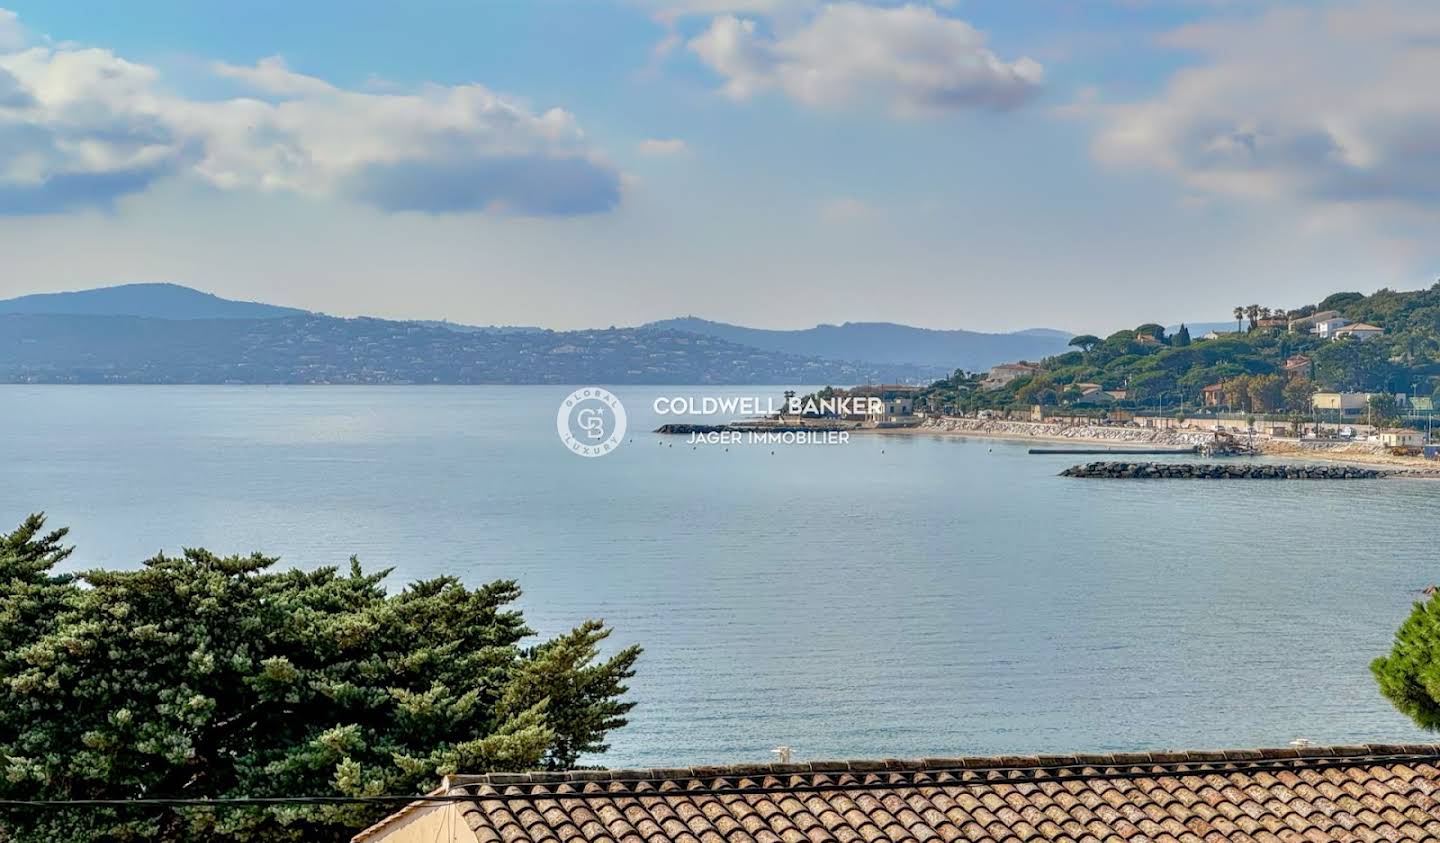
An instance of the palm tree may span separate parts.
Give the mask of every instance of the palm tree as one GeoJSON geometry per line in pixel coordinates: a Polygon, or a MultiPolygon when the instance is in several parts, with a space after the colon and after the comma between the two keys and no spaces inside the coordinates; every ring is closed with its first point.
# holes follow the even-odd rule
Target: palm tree
{"type": "Polygon", "coordinates": [[[1245,308],[1242,306],[1236,306],[1233,310],[1233,316],[1237,322],[1237,334],[1242,330],[1242,321],[1245,315],[1245,308]]]}
{"type": "Polygon", "coordinates": [[[1250,321],[1250,328],[1252,331],[1256,328],[1256,324],[1260,314],[1261,310],[1260,306],[1253,304],[1245,307],[1245,315],[1250,321]]]}

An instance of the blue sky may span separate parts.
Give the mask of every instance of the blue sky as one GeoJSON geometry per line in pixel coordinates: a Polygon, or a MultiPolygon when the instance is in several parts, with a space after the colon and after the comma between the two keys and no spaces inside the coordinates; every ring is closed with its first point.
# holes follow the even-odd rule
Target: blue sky
{"type": "Polygon", "coordinates": [[[378,3],[0,2],[0,210],[0,296],[153,279],[337,313],[569,327],[620,325],[685,314],[774,328],[862,320],[998,330],[1044,325],[1097,333],[1147,321],[1224,320],[1233,305],[1298,306],[1335,290],[1425,286],[1436,277],[1435,213],[1440,197],[1440,47],[1440,8],[1421,0],[1297,4],[1168,0],[967,0],[907,3],[806,0],[662,0],[378,3]]]}

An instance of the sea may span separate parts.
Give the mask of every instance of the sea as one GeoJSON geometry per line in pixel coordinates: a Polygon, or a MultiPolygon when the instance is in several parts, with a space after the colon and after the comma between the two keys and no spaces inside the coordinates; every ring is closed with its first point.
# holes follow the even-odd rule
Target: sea
{"type": "Polygon", "coordinates": [[[1061,478],[1058,471],[1086,457],[1027,454],[1027,443],[916,435],[857,435],[833,444],[698,444],[650,432],[662,422],[704,420],[658,415],[656,398],[747,396],[781,402],[781,387],[609,386],[625,407],[628,429],[619,447],[599,458],[577,457],[560,442],[555,416],[572,386],[0,386],[0,526],[42,510],[78,547],[69,568],[134,567],[155,554],[200,546],[227,553],[265,552],[299,567],[342,564],[353,554],[370,567],[394,567],[388,587],[447,573],[473,583],[517,579],[527,620],[544,637],[599,617],[615,630],[610,644],[644,646],[628,695],[637,706],[606,752],[584,761],[624,768],[766,761],[787,745],[797,760],[1274,746],[1427,740],[1381,696],[1369,670],[1425,586],[1435,583],[1440,481],[1122,481],[1061,478]]]}

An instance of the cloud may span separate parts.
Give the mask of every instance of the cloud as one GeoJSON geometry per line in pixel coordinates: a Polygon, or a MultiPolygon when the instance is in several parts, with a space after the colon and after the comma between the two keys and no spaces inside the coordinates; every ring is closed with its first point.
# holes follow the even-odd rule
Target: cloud
{"type": "Polygon", "coordinates": [[[1428,0],[1378,0],[1373,3],[1279,8],[1259,15],[1185,27],[1165,35],[1161,44],[1196,55],[1199,61],[1175,73],[1158,96],[1138,102],[1082,105],[1076,110],[1098,117],[1101,126],[1092,149],[1099,159],[1116,166],[1145,167],[1173,174],[1190,190],[1208,195],[1321,204],[1379,202],[1426,208],[1440,207],[1440,85],[1440,7],[1428,0]]]}
{"type": "Polygon", "coordinates": [[[902,115],[941,113],[974,108],[1001,110],[1020,106],[1035,94],[1043,79],[1043,67],[1026,57],[1006,63],[987,47],[984,34],[962,21],[944,16],[927,6],[874,7],[852,2],[828,4],[800,27],[775,34],[765,32],[756,20],[727,15],[715,18],[707,29],[688,43],[689,48],[724,80],[723,93],[741,101],[774,89],[806,105],[825,109],[877,105],[902,115]]]}
{"type": "Polygon", "coordinates": [[[241,66],[220,62],[212,62],[211,69],[216,75],[235,80],[255,90],[282,96],[294,96],[332,94],[336,92],[335,87],[319,79],[291,71],[281,55],[261,59],[255,66],[241,66]]]}
{"type": "Polygon", "coordinates": [[[24,46],[27,40],[24,28],[19,22],[18,15],[12,11],[0,7],[0,50],[11,50],[18,49],[24,46]]]}
{"type": "Polygon", "coordinates": [[[642,140],[636,147],[640,154],[653,157],[664,157],[680,155],[688,151],[687,143],[680,139],[662,139],[650,138],[642,140]]]}
{"type": "Polygon", "coordinates": [[[157,69],[127,61],[106,50],[60,46],[0,51],[0,214],[49,213],[89,207],[105,208],[168,177],[197,178],[219,189],[291,192],[319,198],[349,198],[388,211],[455,213],[487,210],[541,216],[595,213],[612,209],[620,202],[621,176],[591,149],[572,115],[558,108],[537,113],[521,102],[478,85],[430,86],[403,92],[351,91],[291,70],[280,57],[265,58],[252,67],[215,63],[213,71],[254,95],[215,100],[188,99],[169,93],[157,69]]]}

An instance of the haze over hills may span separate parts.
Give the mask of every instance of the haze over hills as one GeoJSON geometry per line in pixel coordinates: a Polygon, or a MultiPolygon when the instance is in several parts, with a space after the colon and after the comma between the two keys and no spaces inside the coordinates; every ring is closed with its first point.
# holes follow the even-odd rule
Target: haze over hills
{"type": "Polygon", "coordinates": [[[173,320],[216,319],[267,319],[303,315],[305,310],[255,302],[231,300],[173,283],[136,283],[69,292],[32,294],[0,301],[0,314],[34,314],[144,317],[173,320]]]}
{"type": "Polygon", "coordinates": [[[788,384],[918,382],[933,380],[936,370],[906,365],[853,364],[761,350],[714,338],[673,331],[625,329],[590,331],[463,332],[425,324],[365,318],[343,319],[316,314],[270,319],[205,319],[165,320],[139,317],[54,314],[0,314],[0,382],[20,383],[275,384],[788,384]]]}
{"type": "Polygon", "coordinates": [[[848,322],[841,325],[824,325],[798,330],[757,329],[689,317],[647,323],[645,329],[678,330],[717,338],[762,349],[834,360],[862,360],[875,363],[904,363],[938,367],[951,371],[959,367],[969,371],[983,370],[1000,363],[1025,359],[1034,360],[1065,352],[1072,333],[1042,328],[1010,333],[987,333],[964,330],[934,330],[882,322],[866,323],[848,322]]]}
{"type": "Polygon", "coordinates": [[[343,319],[290,307],[231,300],[175,284],[157,282],[26,296],[0,301],[0,380],[15,382],[252,383],[791,383],[928,382],[961,369],[975,372],[1005,361],[1042,358],[1065,351],[1070,333],[1045,329],[999,334],[960,330],[930,330],[889,323],[850,323],[793,331],[756,329],[688,317],[627,329],[558,332],[536,327],[471,326],[444,321],[404,321],[367,318],[343,319]]]}

